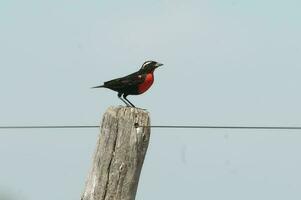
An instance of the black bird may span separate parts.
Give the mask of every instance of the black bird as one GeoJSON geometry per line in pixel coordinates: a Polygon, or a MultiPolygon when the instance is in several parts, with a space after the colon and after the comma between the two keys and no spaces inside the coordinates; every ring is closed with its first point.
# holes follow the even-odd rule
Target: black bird
{"type": "Polygon", "coordinates": [[[163,64],[159,63],[155,61],[146,61],[142,66],[139,71],[136,72],[121,78],[114,79],[106,82],[102,85],[94,87],[92,88],[107,88],[115,91],[118,92],[118,97],[128,106],[136,107],[127,99],[128,94],[129,95],[139,95],[145,92],[150,88],[154,81],[154,75],[153,73],[156,68],[163,65],[163,64]]]}

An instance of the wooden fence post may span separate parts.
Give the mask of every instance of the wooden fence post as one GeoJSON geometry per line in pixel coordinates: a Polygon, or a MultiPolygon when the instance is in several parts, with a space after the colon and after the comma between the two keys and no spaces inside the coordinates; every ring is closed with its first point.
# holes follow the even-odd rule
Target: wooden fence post
{"type": "Polygon", "coordinates": [[[83,200],[134,200],[136,193],[141,170],[149,142],[150,132],[150,127],[137,127],[134,125],[146,126],[150,126],[150,120],[148,112],[142,109],[127,107],[110,107],[106,112],[103,117],[101,128],[101,132],[98,139],[97,146],[94,156],[92,167],[87,179],[86,186],[81,198],[83,200]]]}

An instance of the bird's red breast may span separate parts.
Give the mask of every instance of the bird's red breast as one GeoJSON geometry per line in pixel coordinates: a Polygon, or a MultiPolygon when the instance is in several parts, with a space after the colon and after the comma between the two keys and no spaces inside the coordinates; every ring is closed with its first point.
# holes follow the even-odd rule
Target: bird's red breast
{"type": "Polygon", "coordinates": [[[144,82],[142,83],[138,86],[139,94],[141,94],[148,90],[150,88],[154,81],[154,77],[153,72],[149,73],[148,73],[145,78],[144,82]]]}

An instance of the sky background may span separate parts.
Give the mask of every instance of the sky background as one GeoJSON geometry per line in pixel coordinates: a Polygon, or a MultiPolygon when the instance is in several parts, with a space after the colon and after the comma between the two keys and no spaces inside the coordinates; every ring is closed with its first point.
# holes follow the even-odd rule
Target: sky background
{"type": "MultiPolygon", "coordinates": [[[[301,126],[300,86],[301,62],[301,2],[296,0],[279,1],[265,0],[242,1],[206,0],[119,1],[94,1],[64,0],[39,1],[1,0],[0,5],[0,92],[0,125],[94,125],[99,123],[104,112],[109,106],[122,104],[115,93],[106,89],[93,90],[89,88],[105,81],[134,72],[149,58],[165,64],[155,72],[155,84],[146,94],[128,97],[136,106],[145,108],[150,112],[152,125],[198,125],[301,126]]],[[[154,199],[163,200],[202,199],[213,200],[226,199],[233,200],[300,199],[301,136],[300,131],[270,130],[183,130],[153,129],[149,147],[138,188],[137,199],[150,200],[154,199]]],[[[0,200],[75,200],[80,198],[91,163],[98,133],[97,129],[83,130],[0,130],[0,200]]]]}

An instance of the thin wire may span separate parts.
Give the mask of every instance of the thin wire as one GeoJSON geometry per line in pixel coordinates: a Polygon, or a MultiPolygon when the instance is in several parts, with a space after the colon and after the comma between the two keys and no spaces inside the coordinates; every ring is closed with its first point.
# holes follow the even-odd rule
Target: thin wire
{"type": "Polygon", "coordinates": [[[0,126],[0,129],[80,129],[95,128],[99,128],[99,126],[89,125],[56,125],[52,126],[48,125],[44,126],[43,125],[41,126],[0,126]]]}
{"type": "Polygon", "coordinates": [[[256,129],[261,130],[259,129],[268,130],[301,130],[301,127],[285,126],[213,126],[205,125],[195,126],[191,126],[179,125],[181,126],[175,125],[164,125],[162,126],[143,126],[141,127],[159,128],[176,129],[176,128],[181,129],[256,129]]]}
{"type": "MultiPolygon", "coordinates": [[[[266,130],[301,130],[301,126],[220,126],[200,125],[195,126],[177,125],[164,125],[144,126],[140,126],[134,123],[135,127],[154,128],[175,129],[256,129],[261,130],[259,129],[266,130]]],[[[99,126],[95,125],[43,125],[39,126],[0,126],[0,129],[82,129],[95,128],[99,128],[99,126]]]]}

